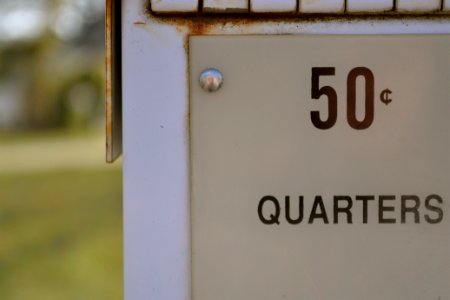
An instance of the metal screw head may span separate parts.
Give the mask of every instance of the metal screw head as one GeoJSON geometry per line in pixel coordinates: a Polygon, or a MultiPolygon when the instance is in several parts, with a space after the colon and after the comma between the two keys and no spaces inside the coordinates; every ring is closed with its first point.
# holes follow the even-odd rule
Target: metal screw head
{"type": "Polygon", "coordinates": [[[218,70],[213,68],[209,68],[205,70],[200,74],[199,82],[201,87],[204,91],[211,92],[215,92],[219,90],[223,84],[223,77],[222,73],[218,70]]]}

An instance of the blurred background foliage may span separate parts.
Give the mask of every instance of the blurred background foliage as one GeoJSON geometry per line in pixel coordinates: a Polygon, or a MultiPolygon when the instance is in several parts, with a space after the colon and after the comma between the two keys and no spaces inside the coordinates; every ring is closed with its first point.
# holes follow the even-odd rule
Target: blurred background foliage
{"type": "Polygon", "coordinates": [[[104,164],[104,10],[105,0],[0,0],[0,300],[17,299],[122,299],[122,247],[121,162],[110,165],[104,164]]]}
{"type": "Polygon", "coordinates": [[[99,112],[103,110],[103,93],[104,51],[104,1],[92,0],[1,0],[0,5],[0,124],[3,129],[33,129],[89,126],[100,116],[99,112]]]}

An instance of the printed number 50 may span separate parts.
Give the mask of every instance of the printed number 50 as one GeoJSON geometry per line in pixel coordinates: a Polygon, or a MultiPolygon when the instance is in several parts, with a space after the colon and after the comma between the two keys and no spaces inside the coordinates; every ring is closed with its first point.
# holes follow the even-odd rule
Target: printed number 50
{"type": "MultiPolygon", "coordinates": [[[[370,127],[374,119],[374,76],[370,69],[363,67],[356,67],[349,72],[347,79],[347,121],[352,128],[359,130],[370,127]],[[363,120],[359,121],[356,116],[356,78],[362,75],[365,79],[365,115],[363,120]]],[[[318,99],[324,95],[328,98],[328,118],[322,122],[319,111],[311,111],[311,120],[315,127],[323,130],[332,128],[335,124],[337,119],[337,96],[336,92],[332,87],[328,86],[319,87],[319,80],[320,76],[335,76],[335,67],[314,67],[312,70],[312,78],[311,95],[312,99],[318,99]]]]}

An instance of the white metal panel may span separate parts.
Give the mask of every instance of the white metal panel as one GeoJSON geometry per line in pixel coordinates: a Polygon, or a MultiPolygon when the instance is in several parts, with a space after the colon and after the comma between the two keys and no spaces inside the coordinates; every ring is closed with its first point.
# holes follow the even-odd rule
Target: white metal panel
{"type": "MultiPolygon", "coordinates": [[[[450,259],[450,218],[437,225],[407,223],[399,226],[377,223],[378,212],[373,206],[366,225],[362,223],[362,211],[354,209],[352,226],[345,222],[331,225],[332,195],[340,194],[364,195],[383,192],[438,193],[446,200],[450,195],[450,159],[450,120],[446,116],[450,107],[449,92],[450,65],[440,63],[450,59],[450,36],[307,36],[303,35],[265,36],[225,36],[216,35],[190,37],[191,169],[191,203],[193,300],[339,299],[356,300],[403,299],[432,299],[439,295],[444,299],[450,298],[450,259]],[[347,93],[346,76],[354,66],[365,66],[372,69],[377,93],[374,104],[375,118],[371,127],[363,131],[352,130],[347,122],[343,99],[347,93]],[[335,66],[336,76],[320,78],[320,86],[329,85],[337,92],[339,105],[336,126],[329,130],[318,130],[310,121],[310,110],[318,109],[326,115],[326,104],[311,103],[311,71],[314,66],[335,66]],[[290,195],[294,202],[297,217],[297,196],[304,195],[304,221],[294,226],[281,216],[278,225],[263,225],[256,214],[258,202],[265,194],[278,197],[284,216],[284,195],[290,195]],[[211,65],[222,72],[227,81],[217,93],[206,93],[198,84],[198,74],[211,65]],[[324,195],[324,202],[330,217],[330,224],[307,224],[308,211],[316,195],[324,195]],[[393,103],[388,105],[379,101],[378,93],[387,87],[393,90],[393,103]]],[[[272,203],[267,203],[267,216],[274,212],[272,203]]],[[[448,212],[450,207],[442,205],[442,209],[448,212]]]]}
{"type": "Polygon", "coordinates": [[[203,11],[224,12],[244,12],[248,11],[248,0],[204,0],[203,5],[203,11]]]}
{"type": "Polygon", "coordinates": [[[251,5],[251,11],[254,12],[295,12],[297,8],[297,1],[295,0],[280,0],[276,1],[272,0],[251,0],[250,7],[251,5]]]}
{"type": "Polygon", "coordinates": [[[299,0],[299,11],[303,13],[343,13],[345,9],[345,0],[299,0]]]}
{"type": "Polygon", "coordinates": [[[379,12],[392,10],[394,7],[394,0],[379,0],[375,1],[371,0],[347,0],[347,11],[350,12],[379,12]]]}
{"type": "Polygon", "coordinates": [[[151,0],[151,7],[154,12],[194,12],[198,10],[198,0],[151,0]]]}
{"type": "Polygon", "coordinates": [[[441,0],[397,0],[397,11],[420,12],[435,11],[440,9],[441,5],[441,0]]]}
{"type": "Polygon", "coordinates": [[[189,195],[187,113],[186,59],[182,35],[178,34],[175,26],[163,25],[151,21],[145,13],[146,0],[123,1],[123,78],[124,150],[123,155],[124,177],[124,253],[125,299],[132,300],[156,299],[161,300],[186,300],[190,298],[189,195]]]}

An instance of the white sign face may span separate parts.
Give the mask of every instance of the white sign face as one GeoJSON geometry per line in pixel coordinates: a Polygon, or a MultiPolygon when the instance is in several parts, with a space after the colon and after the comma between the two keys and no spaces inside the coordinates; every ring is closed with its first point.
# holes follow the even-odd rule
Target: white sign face
{"type": "Polygon", "coordinates": [[[192,187],[192,278],[194,300],[302,300],[407,300],[450,299],[450,36],[202,36],[190,38],[190,76],[192,187]],[[224,76],[223,87],[216,92],[204,92],[197,81],[200,74],[206,68],[217,68],[224,76]]]}

